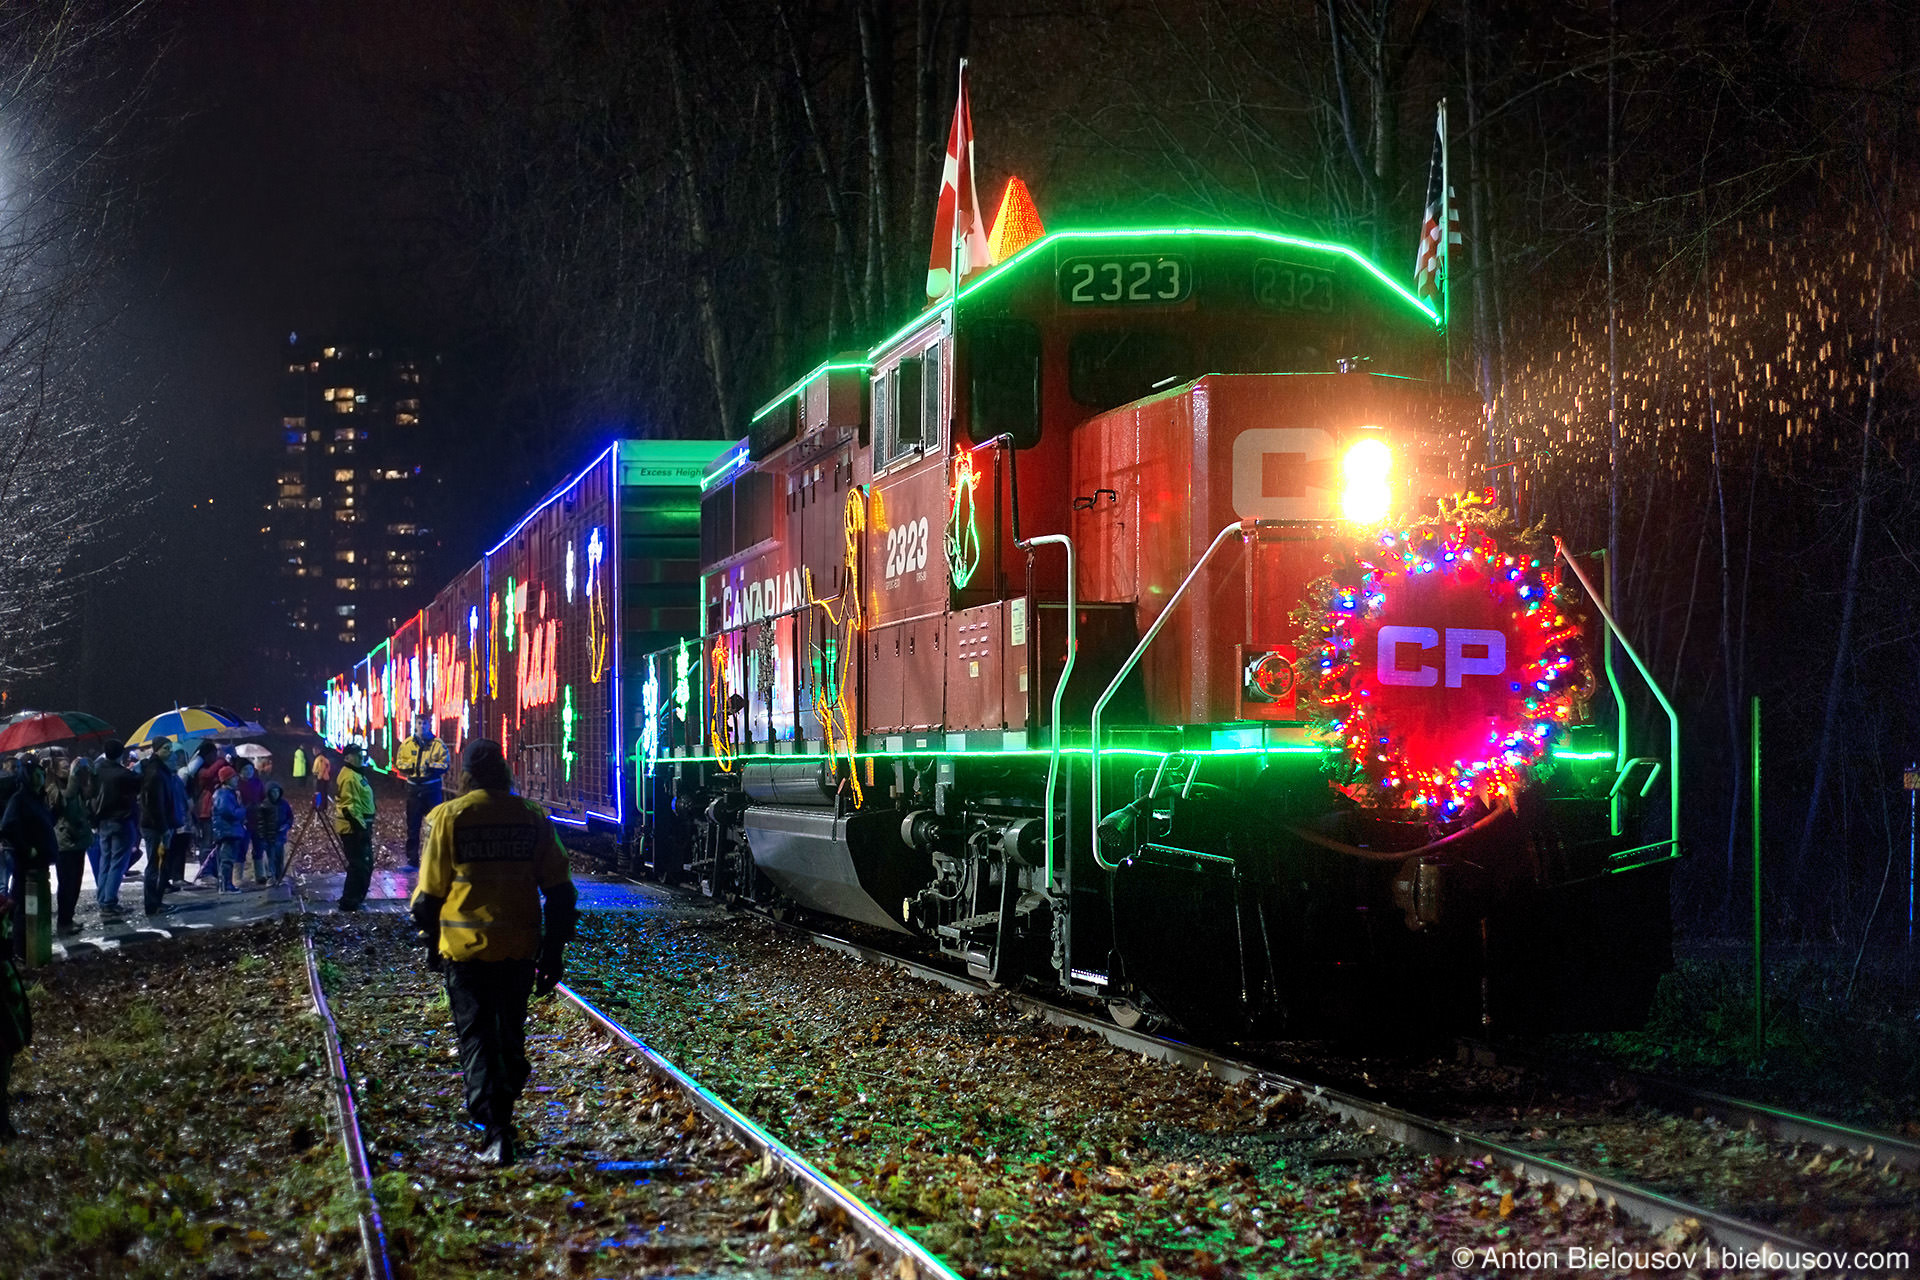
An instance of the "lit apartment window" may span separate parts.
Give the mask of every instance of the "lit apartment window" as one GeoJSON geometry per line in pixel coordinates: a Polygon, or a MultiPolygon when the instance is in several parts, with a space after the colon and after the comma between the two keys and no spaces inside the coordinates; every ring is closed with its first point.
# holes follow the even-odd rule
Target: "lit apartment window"
{"type": "Polygon", "coordinates": [[[395,414],[395,424],[401,426],[406,426],[415,425],[418,420],[415,414],[406,412],[400,412],[395,414]]]}
{"type": "Polygon", "coordinates": [[[334,480],[337,482],[350,482],[354,479],[355,473],[353,469],[347,468],[343,468],[334,470],[334,480]]]}
{"type": "Polygon", "coordinates": [[[306,425],[306,420],[303,416],[283,417],[283,427],[290,429],[303,429],[306,425]]]}
{"type": "Polygon", "coordinates": [[[293,363],[288,366],[288,372],[292,374],[305,373],[306,367],[303,363],[293,363]]]}
{"type": "Polygon", "coordinates": [[[354,401],[347,399],[339,399],[334,402],[335,411],[340,414],[350,414],[354,412],[354,401]]]}
{"type": "Polygon", "coordinates": [[[336,427],[332,436],[335,441],[350,441],[356,439],[358,432],[352,427],[336,427]]]}
{"type": "Polygon", "coordinates": [[[350,618],[357,612],[357,606],[353,604],[349,603],[334,606],[334,611],[339,617],[350,618]]]}
{"type": "Polygon", "coordinates": [[[282,550],[297,550],[304,549],[306,543],[306,539],[284,539],[279,542],[279,548],[282,550]]]}
{"type": "MultiPolygon", "coordinates": [[[[335,401],[339,394],[339,389],[330,387],[323,389],[322,394],[323,400],[329,402],[335,401]]],[[[351,393],[349,391],[349,399],[351,393]]]]}
{"type": "Polygon", "coordinates": [[[357,578],[349,577],[336,577],[334,581],[334,587],[339,590],[346,591],[357,591],[359,586],[357,578]]]}
{"type": "Polygon", "coordinates": [[[417,531],[417,526],[410,523],[396,523],[387,526],[387,533],[396,536],[414,536],[417,531]]]}
{"type": "Polygon", "coordinates": [[[333,512],[333,519],[339,523],[349,524],[361,522],[362,516],[360,512],[344,509],[338,509],[333,512]]]}
{"type": "Polygon", "coordinates": [[[396,408],[401,410],[418,411],[420,406],[417,398],[409,398],[396,401],[396,408]]]}
{"type": "Polygon", "coordinates": [[[308,510],[320,510],[322,506],[322,501],[320,497],[316,495],[307,499],[306,506],[308,510]]]}
{"type": "Polygon", "coordinates": [[[331,359],[336,356],[337,348],[333,347],[328,347],[323,349],[323,358],[331,359]]]}
{"type": "Polygon", "coordinates": [[[339,561],[350,564],[356,562],[357,552],[353,549],[344,549],[336,550],[334,558],[339,561]]]}
{"type": "Polygon", "coordinates": [[[279,498],[299,498],[305,495],[304,485],[283,483],[279,487],[279,498]]]}
{"type": "Polygon", "coordinates": [[[354,403],[359,404],[366,404],[368,398],[365,393],[357,394],[353,397],[354,403]]]}

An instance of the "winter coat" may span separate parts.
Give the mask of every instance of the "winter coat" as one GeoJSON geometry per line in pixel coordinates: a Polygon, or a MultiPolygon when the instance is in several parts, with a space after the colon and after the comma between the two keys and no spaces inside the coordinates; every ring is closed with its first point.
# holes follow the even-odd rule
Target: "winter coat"
{"type": "Polygon", "coordinates": [[[284,842],[292,829],[293,813],[290,803],[283,798],[278,801],[266,800],[248,809],[250,834],[255,842],[262,846],[284,842]]]}
{"type": "Polygon", "coordinates": [[[140,783],[136,775],[117,763],[109,761],[99,767],[96,774],[92,811],[98,825],[110,822],[127,822],[134,818],[137,809],[140,783]]]}
{"type": "Polygon", "coordinates": [[[214,838],[221,840],[246,838],[247,833],[247,818],[246,811],[235,788],[223,787],[216,790],[211,814],[214,838]]]}
{"type": "Polygon", "coordinates": [[[50,807],[53,811],[58,847],[61,852],[83,851],[90,846],[95,836],[90,805],[92,771],[79,761],[64,789],[49,788],[50,807]]]}
{"type": "Polygon", "coordinates": [[[150,759],[142,764],[141,773],[140,801],[142,825],[148,829],[169,832],[176,830],[187,821],[184,788],[173,771],[156,759],[150,759]]]}
{"type": "Polygon", "coordinates": [[[266,784],[257,776],[250,778],[241,775],[237,782],[237,788],[242,804],[250,810],[264,801],[266,784]]]}
{"type": "Polygon", "coordinates": [[[50,867],[56,852],[58,842],[52,816],[41,793],[35,788],[16,787],[0,818],[0,838],[12,846],[22,867],[29,871],[43,871],[50,867]]]}

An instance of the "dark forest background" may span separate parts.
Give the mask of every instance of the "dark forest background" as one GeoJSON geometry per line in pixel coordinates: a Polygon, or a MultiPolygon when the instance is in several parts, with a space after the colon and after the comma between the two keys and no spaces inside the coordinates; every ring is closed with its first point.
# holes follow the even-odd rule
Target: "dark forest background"
{"type": "Polygon", "coordinates": [[[340,132],[327,151],[354,287],[337,300],[333,318],[377,324],[446,354],[449,489],[465,496],[447,524],[448,568],[610,435],[738,436],[753,406],[827,353],[866,345],[920,307],[957,58],[969,57],[981,198],[989,216],[1009,174],[1025,178],[1049,227],[1146,219],[1250,224],[1343,239],[1410,279],[1437,99],[1448,99],[1463,242],[1453,262],[1455,368],[1486,400],[1485,434],[1470,446],[1529,515],[1605,558],[1621,618],[1685,718],[1687,861],[1675,886],[1679,920],[1696,935],[1739,932],[1748,896],[1748,698],[1765,707],[1768,910],[1778,932],[1812,941],[1893,940],[1906,924],[1907,801],[1900,770],[1920,752],[1920,438],[1915,419],[1920,328],[1916,146],[1920,17],[1911,5],[1630,0],[1543,4],[1466,0],[1205,0],[1123,3],[968,0],[755,0],[689,5],[590,0],[435,0],[405,7],[343,5],[293,44],[327,70],[310,118],[340,132]]]}

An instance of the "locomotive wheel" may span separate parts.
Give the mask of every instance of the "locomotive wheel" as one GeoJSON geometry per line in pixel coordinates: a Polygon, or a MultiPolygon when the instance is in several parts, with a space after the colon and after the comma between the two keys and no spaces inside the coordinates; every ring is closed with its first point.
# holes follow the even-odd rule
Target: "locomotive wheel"
{"type": "Polygon", "coordinates": [[[1114,1024],[1124,1030],[1137,1030],[1146,1020],[1147,1014],[1140,1007],[1125,999],[1116,998],[1106,1001],[1107,1015],[1114,1024]]]}

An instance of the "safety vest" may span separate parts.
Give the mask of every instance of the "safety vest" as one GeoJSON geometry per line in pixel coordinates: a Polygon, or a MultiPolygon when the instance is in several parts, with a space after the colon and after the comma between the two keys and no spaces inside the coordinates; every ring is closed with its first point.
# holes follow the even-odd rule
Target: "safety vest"
{"type": "Polygon", "coordinates": [[[292,777],[297,778],[304,778],[307,772],[306,757],[303,748],[296,748],[292,763],[292,777]]]}
{"type": "Polygon", "coordinates": [[[434,808],[426,819],[430,825],[414,900],[425,894],[445,901],[440,914],[439,953],[452,961],[533,959],[541,943],[541,890],[557,888],[570,879],[566,853],[546,812],[535,803],[506,791],[492,792],[476,789],[434,808]]]}

